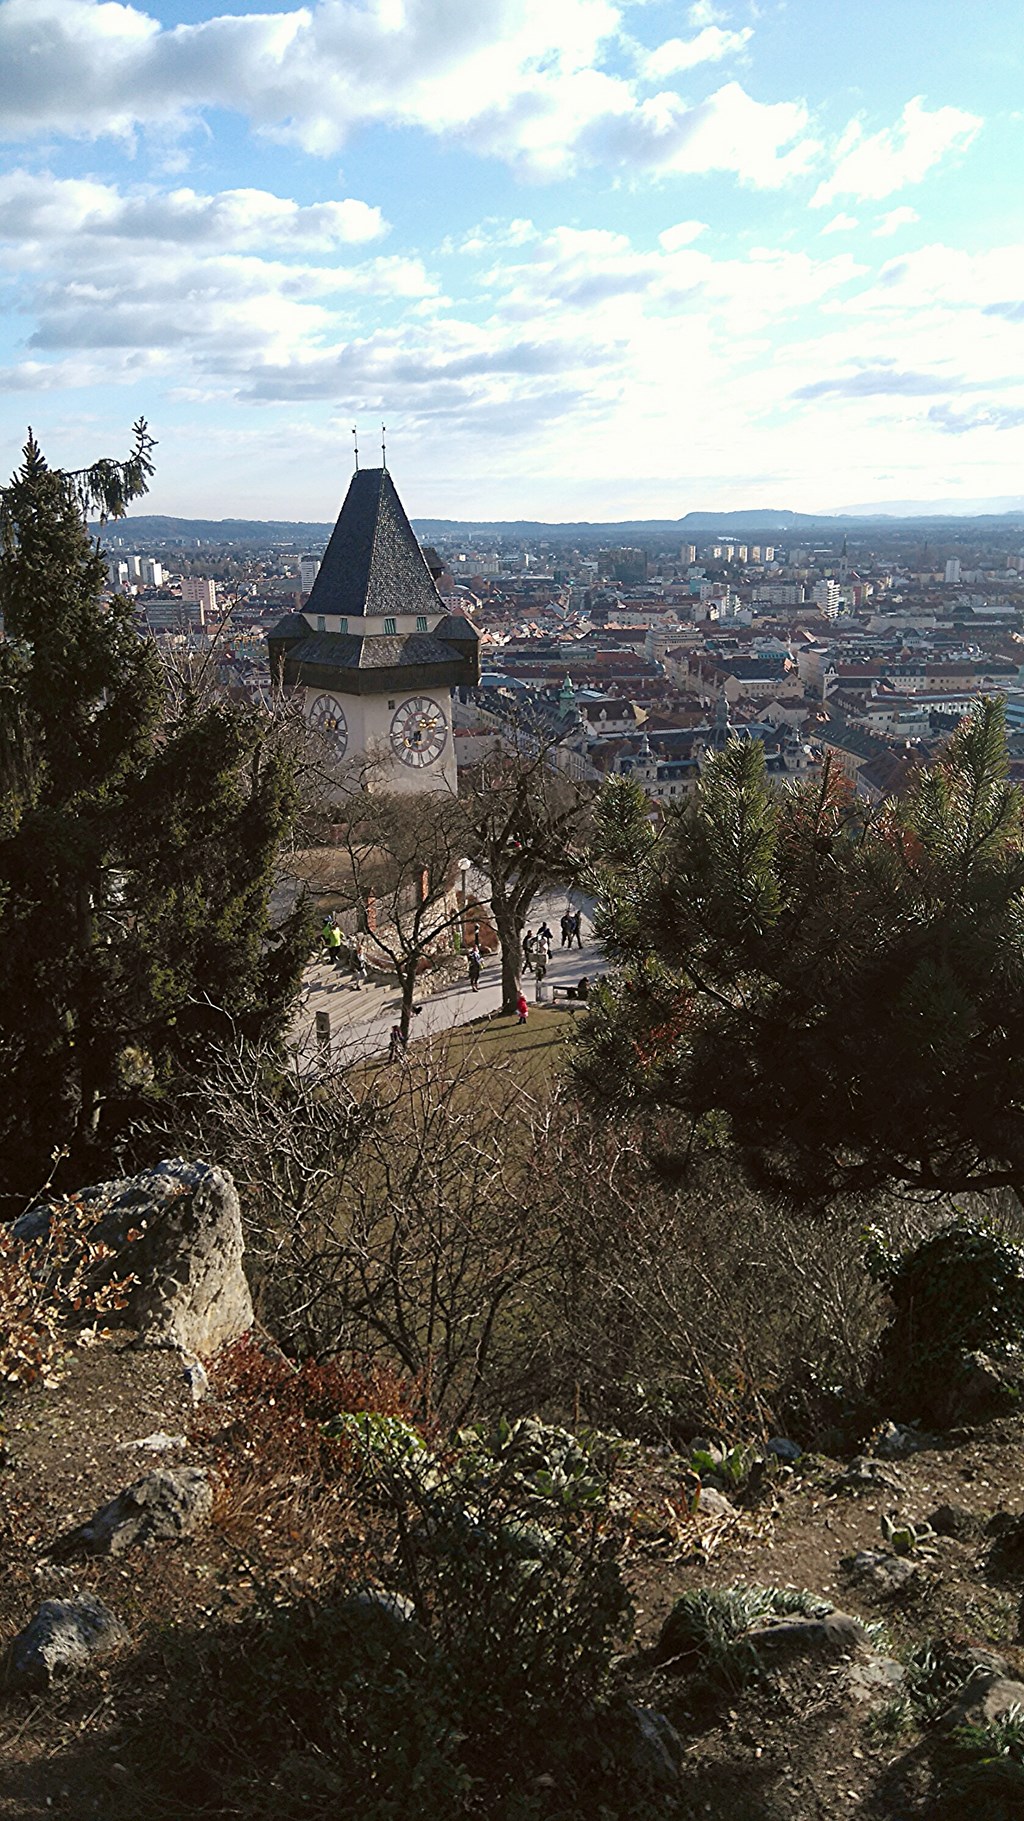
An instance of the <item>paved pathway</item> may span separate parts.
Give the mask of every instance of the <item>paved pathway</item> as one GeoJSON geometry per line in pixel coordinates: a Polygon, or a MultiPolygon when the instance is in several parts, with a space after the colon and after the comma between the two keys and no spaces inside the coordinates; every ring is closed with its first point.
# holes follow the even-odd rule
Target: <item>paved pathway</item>
{"type": "MultiPolygon", "coordinates": [[[[301,1000],[292,1027],[291,1042],[300,1064],[317,1053],[316,1014],[324,1011],[330,1018],[332,1055],[348,1063],[388,1052],[391,1028],[398,1020],[402,998],[397,985],[368,985],[356,991],[351,974],[320,958],[307,967],[301,1000]]],[[[411,1037],[415,1040],[436,1035],[501,1009],[501,974],[500,953],[486,956],[478,991],[473,993],[465,976],[432,994],[425,985],[419,1014],[413,1018],[411,1037]]],[[[573,985],[583,973],[593,977],[600,964],[600,951],[595,948],[592,927],[593,900],[574,893],[572,903],[582,908],[583,950],[560,948],[559,920],[568,901],[564,889],[536,899],[528,926],[534,930],[546,920],[553,933],[555,946],[544,984],[573,985]]],[[[532,975],[523,975],[527,999],[533,1003],[536,990],[532,975]]]]}

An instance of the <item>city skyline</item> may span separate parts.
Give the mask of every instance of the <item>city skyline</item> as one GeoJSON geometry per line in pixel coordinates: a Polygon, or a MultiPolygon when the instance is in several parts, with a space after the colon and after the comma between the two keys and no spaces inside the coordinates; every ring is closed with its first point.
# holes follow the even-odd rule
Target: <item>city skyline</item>
{"type": "Polygon", "coordinates": [[[318,0],[303,9],[276,0],[151,0],[139,7],[80,0],[0,0],[0,242],[6,309],[0,349],[0,406],[8,470],[31,423],[51,460],[68,464],[125,448],[132,419],[144,414],[159,442],[157,477],[144,509],[177,516],[333,519],[351,471],[353,422],[367,466],[380,462],[380,428],[412,517],[596,520],[768,507],[806,512],[1003,509],[1024,499],[1015,484],[1024,454],[1024,239],[1015,177],[1022,151],[1020,9],[994,0],[979,23],[947,0],[698,4],[634,0],[495,0],[485,9],[466,0],[318,0]]]}

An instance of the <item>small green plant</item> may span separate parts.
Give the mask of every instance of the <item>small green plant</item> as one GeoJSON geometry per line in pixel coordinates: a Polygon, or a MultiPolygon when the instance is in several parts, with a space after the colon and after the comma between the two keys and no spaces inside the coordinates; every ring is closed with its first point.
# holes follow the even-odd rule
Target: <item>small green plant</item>
{"type": "Polygon", "coordinates": [[[947,1711],[953,1701],[981,1671],[977,1663],[954,1644],[943,1638],[926,1638],[911,1651],[906,1663],[906,1695],[921,1723],[931,1724],[947,1711]]]}
{"type": "Polygon", "coordinates": [[[948,1750],[959,1762],[985,1762],[999,1758],[1007,1758],[1024,1765],[1024,1708],[1014,1705],[996,1720],[965,1725],[954,1729],[949,1739],[948,1750]]]}
{"type": "Polygon", "coordinates": [[[1024,1709],[1013,1705],[997,1719],[957,1727],[942,1741],[938,1759],[940,1782],[938,1799],[931,1812],[931,1821],[961,1821],[965,1815],[977,1815],[987,1821],[1019,1821],[1024,1812],[1024,1709]]]}
{"type": "Polygon", "coordinates": [[[903,1737],[918,1724],[916,1710],[906,1694],[897,1694],[869,1714],[866,1724],[866,1730],[872,1737],[888,1742],[903,1737]]]}
{"type": "Polygon", "coordinates": [[[935,1533],[928,1522],[915,1523],[909,1520],[895,1519],[883,1513],[880,1520],[881,1532],[895,1555],[907,1557],[934,1553],[935,1533]]]}
{"type": "Polygon", "coordinates": [[[690,1589],[678,1599],[662,1629],[657,1646],[659,1660],[674,1671],[699,1677],[707,1691],[736,1692],[760,1674],[762,1665],[748,1634],[763,1620],[796,1615],[822,1619],[834,1609],[830,1603],[803,1590],[737,1584],[729,1589],[690,1589]]]}

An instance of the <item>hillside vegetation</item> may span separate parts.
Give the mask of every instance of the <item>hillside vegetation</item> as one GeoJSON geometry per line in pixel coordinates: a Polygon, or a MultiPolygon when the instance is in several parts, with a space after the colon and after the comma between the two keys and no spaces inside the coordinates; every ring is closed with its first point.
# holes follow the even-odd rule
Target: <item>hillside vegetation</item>
{"type": "MultiPolygon", "coordinates": [[[[708,766],[693,803],[658,826],[629,780],[612,780],[585,826],[608,972],[575,1022],[551,1009],[401,1049],[392,1063],[298,1068],[282,1036],[310,937],[302,911],[273,922],[273,872],[302,808],[300,758],[277,724],[173,698],[115,609],[105,610],[80,516],[106,475],[122,507],[145,474],[52,475],[33,444],[5,505],[0,678],[15,712],[0,742],[0,1020],[9,1221],[0,1227],[2,1816],[144,1821],[240,1816],[252,1821],[811,1821],[1024,1817],[1024,1682],[1017,1680],[1024,1581],[1024,1219],[1024,820],[997,704],[986,703],[901,801],[870,811],[831,772],[782,798],[770,791],[759,747],[731,745],[708,766]]],[[[482,816],[479,836],[523,871],[523,822],[482,816]]],[[[406,817],[395,819],[421,906],[436,888],[406,817]]],[[[538,799],[506,772],[494,783],[525,816],[538,799]]]]}

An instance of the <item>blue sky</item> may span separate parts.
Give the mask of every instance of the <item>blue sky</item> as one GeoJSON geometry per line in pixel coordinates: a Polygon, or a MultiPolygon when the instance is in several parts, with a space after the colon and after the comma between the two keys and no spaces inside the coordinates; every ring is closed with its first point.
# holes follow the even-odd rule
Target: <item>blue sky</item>
{"type": "Polygon", "coordinates": [[[755,505],[826,511],[915,501],[1007,504],[1024,498],[1024,8],[1014,0],[738,0],[310,0],[302,7],[279,0],[0,0],[0,430],[9,471],[31,422],[51,460],[68,465],[126,447],[131,421],[144,414],[160,442],[152,510],[206,516],[331,518],[347,483],[354,422],[365,461],[375,460],[386,421],[389,465],[412,514],[604,519],[755,505]]]}

